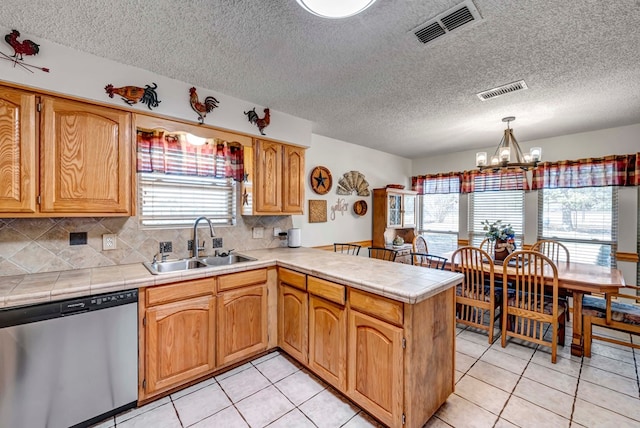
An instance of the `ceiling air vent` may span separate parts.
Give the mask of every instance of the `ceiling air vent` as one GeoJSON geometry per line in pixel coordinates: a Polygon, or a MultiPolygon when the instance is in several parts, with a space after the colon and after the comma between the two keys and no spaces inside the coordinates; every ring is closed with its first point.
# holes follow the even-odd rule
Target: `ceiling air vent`
{"type": "Polygon", "coordinates": [[[524,80],[514,82],[475,94],[483,101],[490,99],[516,91],[528,89],[528,87],[524,80]]]}
{"type": "Polygon", "coordinates": [[[449,32],[466,24],[476,22],[482,19],[480,15],[471,0],[467,0],[461,3],[431,19],[413,30],[414,33],[420,42],[427,43],[449,32]]]}

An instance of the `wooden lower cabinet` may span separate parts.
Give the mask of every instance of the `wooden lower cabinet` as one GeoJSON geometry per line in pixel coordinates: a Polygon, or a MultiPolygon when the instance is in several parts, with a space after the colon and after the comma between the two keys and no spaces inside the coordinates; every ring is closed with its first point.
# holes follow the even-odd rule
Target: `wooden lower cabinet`
{"type": "Polygon", "coordinates": [[[402,425],[403,401],[403,349],[402,345],[403,329],[350,309],[348,327],[349,331],[348,346],[348,380],[347,395],[388,426],[402,425]]]}
{"type": "Polygon", "coordinates": [[[308,360],[308,292],[281,283],[279,287],[278,312],[278,343],[281,348],[290,355],[299,361],[306,364],[308,360]]]}
{"type": "Polygon", "coordinates": [[[146,399],[197,378],[215,369],[215,330],[216,298],[214,294],[215,287],[212,280],[196,280],[170,286],[147,289],[140,303],[143,314],[143,338],[144,342],[141,372],[143,378],[141,395],[141,399],[146,399]]]}
{"type": "Polygon", "coordinates": [[[218,295],[218,366],[226,365],[246,358],[256,353],[267,349],[268,341],[267,332],[268,328],[267,321],[267,287],[265,283],[260,285],[245,287],[226,291],[218,295]]]}
{"type": "Polygon", "coordinates": [[[309,347],[308,366],[326,381],[343,392],[346,390],[346,354],[347,312],[345,307],[325,300],[314,295],[309,295],[309,347]]]}

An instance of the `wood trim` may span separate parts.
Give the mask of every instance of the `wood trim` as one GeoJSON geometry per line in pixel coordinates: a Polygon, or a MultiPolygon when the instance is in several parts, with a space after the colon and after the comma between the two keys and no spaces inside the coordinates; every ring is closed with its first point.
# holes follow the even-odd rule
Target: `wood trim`
{"type": "MultiPolygon", "coordinates": [[[[344,242],[347,243],[352,244],[359,245],[363,248],[367,248],[372,246],[372,240],[363,240],[365,241],[360,241],[344,242]]],[[[334,251],[334,247],[332,243],[331,245],[316,246],[311,248],[324,250],[329,251],[334,251]]]]}
{"type": "Polygon", "coordinates": [[[251,146],[253,142],[253,138],[249,135],[234,132],[203,125],[199,125],[182,120],[165,118],[160,116],[143,114],[134,114],[134,122],[137,127],[148,129],[162,129],[171,132],[187,132],[191,134],[205,138],[215,138],[229,141],[238,142],[246,146],[251,146]]]}
{"type": "Polygon", "coordinates": [[[617,252],[616,253],[616,257],[617,261],[622,262],[631,262],[636,263],[640,262],[640,259],[638,254],[637,253],[617,252]]]}
{"type": "Polygon", "coordinates": [[[467,246],[471,243],[470,242],[468,239],[458,239],[457,243],[458,245],[458,247],[467,246]]]}

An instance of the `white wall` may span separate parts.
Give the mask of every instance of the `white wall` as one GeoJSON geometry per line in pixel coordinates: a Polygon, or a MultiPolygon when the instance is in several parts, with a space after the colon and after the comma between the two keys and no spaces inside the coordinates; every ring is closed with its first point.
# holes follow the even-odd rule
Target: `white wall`
{"type": "MultiPolygon", "coordinates": [[[[21,34],[21,39],[31,39],[41,45],[39,55],[24,58],[26,63],[49,68],[49,74],[35,69],[33,73],[4,60],[0,62],[0,80],[110,104],[122,107],[128,107],[119,97],[109,98],[104,89],[107,84],[112,84],[116,87],[125,86],[138,86],[142,87],[156,83],[160,105],[152,110],[153,113],[184,119],[197,123],[197,115],[191,108],[189,101],[189,89],[193,84],[165,77],[146,70],[122,64],[63,46],[47,40],[27,34],[21,34]]],[[[264,107],[223,94],[214,90],[196,86],[200,101],[207,96],[214,96],[219,102],[219,107],[210,112],[204,120],[207,125],[230,129],[253,135],[260,135],[257,127],[249,122],[243,112],[255,108],[261,117],[264,107]]],[[[310,144],[312,122],[271,109],[271,123],[264,131],[269,138],[306,146],[310,144]]],[[[138,104],[132,108],[143,112],[150,112],[146,105],[138,104]]],[[[0,33],[6,34],[12,29],[0,27],[0,33]]],[[[11,51],[8,46],[3,52],[11,51]]]]}
{"type": "Polygon", "coordinates": [[[383,187],[389,184],[403,184],[410,188],[411,160],[379,151],[318,135],[312,134],[311,147],[306,151],[305,168],[306,172],[305,195],[307,203],[304,216],[293,216],[294,227],[301,227],[302,246],[314,246],[329,245],[335,242],[346,242],[372,239],[372,213],[373,189],[383,187]],[[353,170],[363,173],[370,185],[371,196],[367,197],[360,197],[355,194],[346,196],[336,194],[336,187],[343,174],[353,170]],[[309,176],[312,169],[317,166],[325,166],[330,170],[333,180],[333,188],[325,195],[318,195],[310,187],[309,176]],[[308,203],[309,199],[327,200],[328,215],[326,223],[308,223],[308,203]],[[331,220],[331,206],[336,204],[340,197],[348,204],[348,211],[343,214],[336,213],[335,220],[331,220]],[[353,213],[353,202],[364,198],[368,206],[368,212],[363,216],[358,216],[353,213]]]}

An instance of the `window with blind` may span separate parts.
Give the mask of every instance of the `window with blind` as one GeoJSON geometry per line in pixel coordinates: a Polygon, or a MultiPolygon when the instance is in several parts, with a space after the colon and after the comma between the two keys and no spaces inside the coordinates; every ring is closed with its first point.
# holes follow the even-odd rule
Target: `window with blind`
{"type": "Polygon", "coordinates": [[[485,234],[482,223],[487,219],[491,223],[501,219],[503,224],[511,224],[514,230],[516,244],[518,249],[522,248],[524,228],[524,190],[503,190],[497,191],[475,192],[470,194],[469,199],[469,231],[470,245],[479,246],[485,238],[485,234]]]}
{"type": "Polygon", "coordinates": [[[236,184],[232,178],[220,178],[149,173],[138,173],[139,209],[139,219],[143,227],[151,228],[190,227],[197,216],[207,216],[214,225],[234,225],[236,218],[236,184]]]}
{"type": "Polygon", "coordinates": [[[539,191],[538,198],[539,216],[538,239],[549,239],[556,240],[566,245],[569,251],[571,261],[614,267],[616,266],[617,218],[617,187],[584,187],[575,188],[546,189],[539,191]]]}
{"type": "Polygon", "coordinates": [[[434,254],[441,254],[453,251],[457,248],[459,225],[459,193],[450,193],[448,194],[426,194],[419,197],[421,200],[419,212],[418,233],[426,239],[428,247],[429,253],[434,254]]]}

